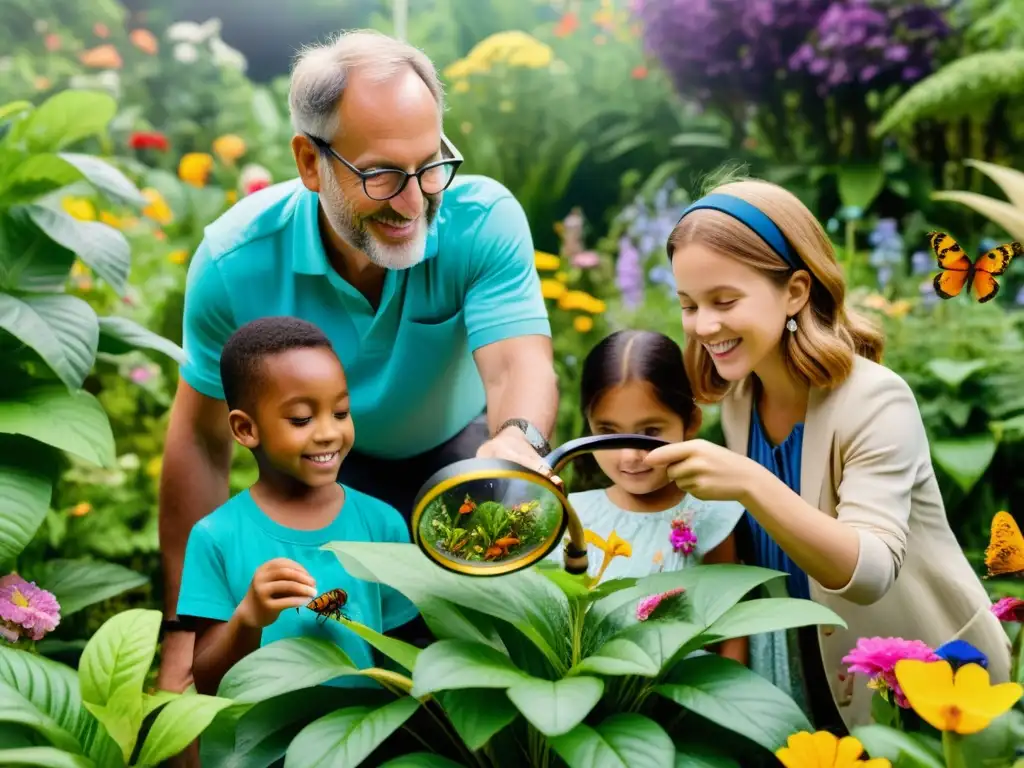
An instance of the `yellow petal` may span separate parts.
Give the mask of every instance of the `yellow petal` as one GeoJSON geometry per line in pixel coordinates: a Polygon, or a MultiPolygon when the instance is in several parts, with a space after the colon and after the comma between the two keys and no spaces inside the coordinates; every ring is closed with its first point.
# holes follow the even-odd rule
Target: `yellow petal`
{"type": "Polygon", "coordinates": [[[812,739],[816,757],[816,765],[827,766],[830,768],[835,765],[838,741],[838,738],[830,732],[826,731],[818,731],[813,734],[812,739]]]}
{"type": "Polygon", "coordinates": [[[992,720],[1006,713],[1020,698],[1024,690],[1018,683],[1005,683],[994,686],[990,684],[989,672],[978,664],[968,664],[957,670],[954,685],[954,704],[958,708],[960,716],[954,727],[958,734],[971,734],[986,728],[992,720]]]}
{"type": "Polygon", "coordinates": [[[818,760],[814,734],[806,731],[802,731],[790,736],[787,741],[787,746],[780,749],[776,752],[777,759],[787,768],[826,768],[818,760]]]}
{"type": "Polygon", "coordinates": [[[586,543],[591,544],[606,552],[610,549],[609,544],[600,536],[589,529],[585,529],[584,534],[586,543]]]}
{"type": "Polygon", "coordinates": [[[952,709],[956,703],[953,685],[953,673],[950,664],[944,660],[929,662],[918,660],[902,660],[897,662],[894,669],[896,677],[913,710],[924,720],[939,730],[954,730],[960,715],[952,709]]]}
{"type": "Polygon", "coordinates": [[[837,768],[844,768],[857,765],[860,757],[863,752],[863,747],[859,740],[851,736],[847,736],[838,740],[836,754],[833,760],[833,765],[837,768]]]}

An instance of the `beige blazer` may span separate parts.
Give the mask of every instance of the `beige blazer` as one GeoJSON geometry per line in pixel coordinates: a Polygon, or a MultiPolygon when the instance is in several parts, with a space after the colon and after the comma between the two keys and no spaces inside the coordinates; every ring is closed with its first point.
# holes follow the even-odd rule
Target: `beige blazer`
{"type": "MultiPolygon", "coordinates": [[[[903,379],[889,369],[858,356],[849,379],[832,390],[811,389],[807,408],[802,449],[801,496],[806,502],[859,531],[860,557],[850,582],[840,590],[829,590],[810,579],[810,598],[840,614],[849,627],[818,627],[823,664],[835,701],[848,728],[869,723],[871,693],[863,676],[849,676],[841,660],[860,637],[889,636],[921,640],[933,647],[960,637],[988,655],[993,683],[1009,679],[1010,643],[999,621],[992,615],[986,590],[965,557],[950,528],[931,461],[927,437],[914,395],[903,379]]],[[[727,447],[746,456],[752,404],[750,379],[733,388],[722,402],[722,423],[727,447]]]]}

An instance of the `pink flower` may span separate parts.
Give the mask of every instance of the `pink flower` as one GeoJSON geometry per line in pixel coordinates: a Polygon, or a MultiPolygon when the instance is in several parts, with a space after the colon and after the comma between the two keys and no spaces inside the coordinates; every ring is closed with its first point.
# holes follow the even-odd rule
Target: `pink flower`
{"type": "Polygon", "coordinates": [[[36,586],[33,582],[27,582],[16,574],[12,573],[0,579],[0,636],[14,643],[20,636],[38,640],[58,626],[60,619],[60,606],[53,594],[36,586]]]}
{"type": "Polygon", "coordinates": [[[638,604],[636,611],[636,617],[638,621],[646,621],[660,604],[665,600],[669,598],[680,594],[684,592],[684,588],[680,587],[658,594],[647,597],[638,604]]]}
{"type": "Polygon", "coordinates": [[[139,366],[132,368],[129,374],[131,380],[137,384],[143,384],[148,381],[153,377],[153,372],[147,366],[139,366]]]}
{"type": "Polygon", "coordinates": [[[675,552],[681,552],[685,555],[690,555],[695,551],[697,543],[697,537],[688,518],[675,518],[671,524],[672,528],[669,537],[670,542],[675,552]]]}
{"type": "Polygon", "coordinates": [[[1009,622],[1024,623],[1024,600],[1012,597],[1004,597],[993,604],[990,608],[992,612],[1000,621],[1009,622]]]}
{"type": "Polygon", "coordinates": [[[270,171],[264,167],[254,163],[250,163],[243,167],[241,171],[239,180],[241,189],[245,195],[250,195],[262,189],[269,187],[272,183],[272,177],[270,171]]]}
{"type": "Polygon", "coordinates": [[[597,267],[600,263],[600,257],[595,251],[584,251],[574,255],[571,262],[574,267],[585,270],[597,267]]]}
{"type": "Polygon", "coordinates": [[[883,691],[890,690],[897,705],[908,710],[910,706],[895,677],[894,668],[897,662],[903,659],[912,659],[926,661],[935,661],[940,658],[928,645],[918,640],[907,640],[900,638],[873,637],[859,639],[856,646],[841,660],[847,665],[850,673],[862,674],[870,678],[869,686],[878,688],[883,691]]]}

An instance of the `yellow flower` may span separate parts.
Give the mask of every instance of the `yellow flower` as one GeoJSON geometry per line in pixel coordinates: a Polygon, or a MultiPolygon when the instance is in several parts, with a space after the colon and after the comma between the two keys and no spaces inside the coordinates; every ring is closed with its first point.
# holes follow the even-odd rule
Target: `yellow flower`
{"type": "Polygon", "coordinates": [[[557,300],[564,295],[567,289],[564,284],[552,279],[543,279],[541,283],[542,294],[545,299],[557,300]]]}
{"type": "Polygon", "coordinates": [[[474,74],[483,74],[487,72],[489,68],[485,63],[479,60],[474,60],[467,57],[456,61],[444,69],[444,76],[450,80],[456,81],[463,80],[474,74]]]}
{"type": "Polygon", "coordinates": [[[184,264],[188,261],[189,255],[188,251],[184,249],[178,249],[173,251],[168,255],[168,259],[171,263],[179,265],[184,264]]]}
{"type": "Polygon", "coordinates": [[[212,147],[213,151],[222,162],[226,164],[232,164],[246,153],[246,144],[242,138],[233,134],[225,134],[214,140],[212,147]]]}
{"type": "Polygon", "coordinates": [[[988,670],[976,664],[966,664],[954,672],[948,661],[925,662],[918,660],[900,660],[894,667],[896,678],[913,710],[924,720],[937,729],[967,735],[982,731],[996,718],[1009,711],[1024,694],[1024,688],[1018,683],[1004,683],[991,686],[988,670]]]}
{"type": "Polygon", "coordinates": [[[582,291],[569,291],[559,298],[559,307],[567,311],[578,310],[587,312],[591,314],[602,314],[606,309],[606,303],[582,291]]]}
{"type": "Polygon", "coordinates": [[[77,278],[87,276],[89,273],[89,267],[79,260],[76,259],[73,264],[71,270],[71,276],[77,278]]]}
{"type": "Polygon", "coordinates": [[[96,212],[92,203],[88,199],[73,197],[69,197],[62,198],[61,203],[63,209],[74,218],[83,221],[94,221],[96,218],[96,212]]]}
{"type": "Polygon", "coordinates": [[[827,731],[820,731],[813,733],[803,731],[792,735],[788,738],[786,747],[781,747],[775,755],[785,768],[853,768],[858,765],[867,768],[891,768],[891,762],[885,758],[860,760],[864,748],[857,739],[851,736],[840,738],[827,731]]]}
{"type": "Polygon", "coordinates": [[[901,318],[905,316],[910,312],[912,305],[907,299],[899,299],[888,306],[885,310],[886,315],[893,318],[901,318]]]}
{"type": "Polygon", "coordinates": [[[546,271],[557,270],[561,264],[560,257],[556,255],[540,251],[535,251],[535,266],[538,271],[546,271]]]}
{"type": "Polygon", "coordinates": [[[228,190],[225,194],[225,199],[228,204],[232,205],[237,202],[238,198],[238,191],[231,189],[233,190],[228,190]]]}
{"type": "Polygon", "coordinates": [[[170,208],[165,199],[158,190],[151,188],[146,188],[141,191],[143,196],[149,204],[143,210],[143,215],[151,219],[161,225],[168,225],[173,219],[173,215],[170,208]]]}
{"type": "Polygon", "coordinates": [[[601,550],[603,554],[601,566],[596,576],[591,580],[591,584],[599,583],[607,567],[616,556],[631,557],[632,551],[630,543],[618,536],[615,530],[610,533],[607,541],[589,529],[584,531],[585,541],[601,550]]]}
{"type": "Polygon", "coordinates": [[[885,297],[877,293],[872,293],[864,298],[862,302],[865,307],[877,310],[884,310],[888,307],[889,303],[885,297]]]}
{"type": "Polygon", "coordinates": [[[580,333],[585,333],[591,331],[594,326],[594,322],[592,318],[588,316],[581,315],[574,318],[573,326],[576,331],[580,333]]]}
{"type": "Polygon", "coordinates": [[[559,271],[554,275],[554,279],[559,282],[564,284],[568,282],[568,274],[563,271],[559,271]]]}
{"type": "Polygon", "coordinates": [[[70,510],[69,515],[76,517],[80,517],[89,513],[92,509],[91,504],[83,501],[77,504],[70,510]]]}
{"type": "MultiPolygon", "coordinates": [[[[493,34],[476,45],[463,61],[469,61],[468,67],[485,70],[495,63],[503,63],[515,67],[542,68],[547,66],[554,60],[554,53],[550,46],[543,43],[536,38],[522,31],[513,30],[493,34]]],[[[445,74],[450,77],[451,66],[445,74]]]]}
{"type": "Polygon", "coordinates": [[[102,223],[119,230],[123,228],[124,224],[121,218],[114,214],[107,211],[103,211],[99,213],[99,218],[102,223]]]}
{"type": "Polygon", "coordinates": [[[156,456],[146,463],[145,472],[149,477],[156,479],[160,475],[162,468],[162,456],[156,456]]]}
{"type": "Polygon", "coordinates": [[[213,158],[209,153],[193,153],[184,154],[179,164],[178,175],[183,181],[196,187],[204,187],[213,166],[213,158]]]}
{"type": "Polygon", "coordinates": [[[467,93],[470,89],[470,85],[467,79],[460,79],[455,82],[453,89],[455,93],[467,93]]]}

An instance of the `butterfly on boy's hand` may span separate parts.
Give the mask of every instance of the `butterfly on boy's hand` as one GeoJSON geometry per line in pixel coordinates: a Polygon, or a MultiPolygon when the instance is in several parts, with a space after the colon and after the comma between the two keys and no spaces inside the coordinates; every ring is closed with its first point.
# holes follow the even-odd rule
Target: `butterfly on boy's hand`
{"type": "Polygon", "coordinates": [[[1024,536],[1012,515],[1005,511],[999,511],[993,518],[991,525],[990,542],[985,552],[985,562],[987,570],[987,577],[998,576],[1024,576],[1024,536]]]}
{"type": "Polygon", "coordinates": [[[943,299],[955,298],[967,287],[980,304],[994,299],[1000,289],[995,277],[1003,274],[1014,257],[1024,253],[1021,242],[1010,242],[988,251],[972,262],[961,247],[950,235],[940,232],[928,232],[930,246],[938,259],[938,265],[941,270],[934,278],[933,284],[936,294],[943,299]]]}

